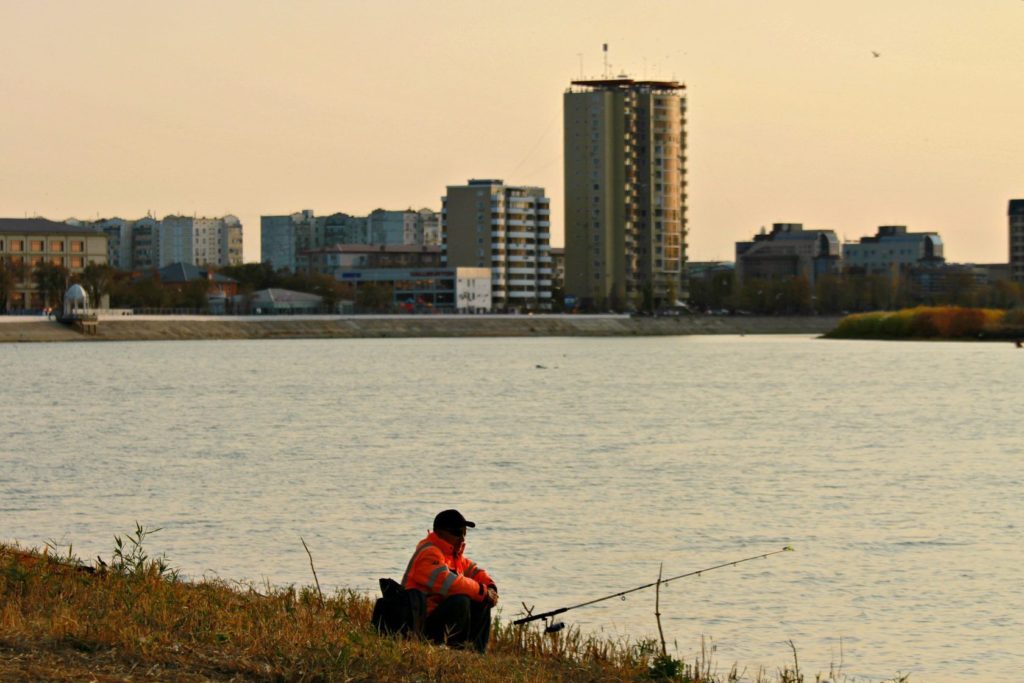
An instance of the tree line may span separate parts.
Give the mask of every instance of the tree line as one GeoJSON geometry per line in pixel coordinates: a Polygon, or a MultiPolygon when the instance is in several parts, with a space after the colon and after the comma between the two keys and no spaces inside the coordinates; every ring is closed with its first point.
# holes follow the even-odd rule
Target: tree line
{"type": "Polygon", "coordinates": [[[893,277],[855,273],[821,275],[813,285],[805,276],[773,279],[748,279],[739,285],[733,271],[722,271],[689,280],[689,304],[695,309],[705,311],[747,312],[762,315],[843,314],[849,312],[896,310],[922,305],[949,305],[1006,309],[1024,306],[1024,286],[1006,279],[981,285],[968,273],[945,273],[942,282],[934,291],[924,291],[909,277],[893,277]]]}
{"type": "MultiPolygon", "coordinates": [[[[43,307],[60,308],[67,288],[73,284],[80,284],[86,291],[92,304],[96,305],[108,295],[111,308],[150,309],[179,309],[208,310],[209,281],[201,280],[167,286],[160,282],[158,272],[154,270],[140,273],[120,270],[106,264],[88,264],[81,273],[72,273],[64,266],[45,262],[31,268],[21,261],[6,257],[0,259],[0,313],[9,310],[13,293],[22,283],[31,282],[40,296],[43,307]]],[[[334,311],[340,301],[353,301],[357,310],[372,312],[391,310],[392,287],[385,283],[364,283],[357,287],[323,274],[293,273],[287,270],[275,270],[266,262],[220,267],[216,272],[238,281],[238,293],[244,298],[257,291],[270,288],[286,289],[321,296],[324,310],[334,311]]]]}

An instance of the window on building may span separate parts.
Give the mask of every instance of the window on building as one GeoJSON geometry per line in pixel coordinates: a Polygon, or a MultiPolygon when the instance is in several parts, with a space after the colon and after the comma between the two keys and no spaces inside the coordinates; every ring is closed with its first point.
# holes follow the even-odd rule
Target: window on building
{"type": "Polygon", "coordinates": [[[42,252],[44,248],[44,244],[43,240],[30,240],[30,244],[29,246],[31,252],[42,252]]]}
{"type": "Polygon", "coordinates": [[[70,259],[70,268],[80,268],[84,267],[84,261],[83,257],[79,256],[71,256],[70,259]]]}
{"type": "Polygon", "coordinates": [[[29,266],[33,268],[37,267],[41,264],[43,260],[41,256],[32,256],[29,260],[29,266]]]}
{"type": "Polygon", "coordinates": [[[59,252],[63,251],[64,247],[63,241],[57,240],[50,240],[50,246],[49,250],[52,252],[59,252]]]}

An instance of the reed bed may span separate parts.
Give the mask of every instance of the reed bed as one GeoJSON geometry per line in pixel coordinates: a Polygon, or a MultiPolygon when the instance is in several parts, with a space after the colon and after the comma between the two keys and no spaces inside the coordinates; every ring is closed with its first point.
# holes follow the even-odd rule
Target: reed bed
{"type": "Polygon", "coordinates": [[[951,340],[974,339],[1005,339],[1019,337],[1024,331],[1024,312],[1017,310],[1006,311],[994,309],[969,308],[953,306],[919,307],[891,312],[882,311],[849,315],[843,318],[835,329],[826,334],[826,338],[855,339],[936,339],[951,340]]]}
{"type": "Polygon", "coordinates": [[[411,640],[379,636],[370,625],[372,601],[350,590],[322,596],[317,588],[259,586],[218,580],[184,581],[170,568],[164,558],[148,559],[140,546],[143,534],[124,542],[111,561],[87,567],[72,556],[0,545],[0,680],[193,681],[440,681],[486,683],[493,681],[619,681],[670,680],[704,683],[739,681],[804,683],[793,650],[793,664],[771,672],[718,671],[707,647],[690,663],[664,655],[655,641],[604,640],[586,636],[571,628],[551,635],[496,619],[487,656],[411,640]]]}

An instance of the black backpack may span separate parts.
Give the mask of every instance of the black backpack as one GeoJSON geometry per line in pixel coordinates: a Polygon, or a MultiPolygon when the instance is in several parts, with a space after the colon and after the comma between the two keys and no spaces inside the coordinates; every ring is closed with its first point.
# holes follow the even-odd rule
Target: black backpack
{"type": "Polygon", "coordinates": [[[382,594],[376,601],[372,617],[372,624],[381,635],[420,635],[423,631],[423,623],[426,613],[426,595],[417,589],[404,589],[396,582],[389,578],[381,578],[379,582],[382,594]]]}

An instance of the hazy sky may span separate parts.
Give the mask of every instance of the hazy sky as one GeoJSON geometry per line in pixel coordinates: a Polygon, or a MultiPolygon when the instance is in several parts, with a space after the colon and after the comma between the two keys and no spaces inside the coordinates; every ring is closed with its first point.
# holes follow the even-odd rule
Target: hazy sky
{"type": "Polygon", "coordinates": [[[235,213],[245,224],[247,261],[259,256],[259,215],[298,211],[365,213],[375,208],[439,207],[445,186],[479,176],[545,187],[552,201],[555,242],[562,243],[561,96],[570,79],[603,72],[601,44],[608,42],[613,73],[684,80],[689,94],[690,259],[732,259],[734,242],[773,222],[803,222],[807,227],[830,228],[848,240],[873,233],[879,224],[901,224],[942,233],[949,260],[986,262],[1007,260],[1007,200],[1024,196],[1024,3],[1020,0],[590,0],[582,1],[216,0],[160,2],[97,0],[0,0],[0,216],[40,215],[49,218],[235,213]]]}

